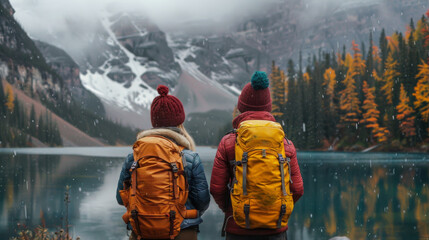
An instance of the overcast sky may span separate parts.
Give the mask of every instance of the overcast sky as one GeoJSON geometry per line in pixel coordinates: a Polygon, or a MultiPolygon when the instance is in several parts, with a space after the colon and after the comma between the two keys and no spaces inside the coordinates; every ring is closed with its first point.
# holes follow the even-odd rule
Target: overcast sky
{"type": "Polygon", "coordinates": [[[102,15],[108,10],[117,12],[126,11],[136,11],[147,16],[161,28],[167,28],[171,26],[176,26],[180,23],[195,20],[203,20],[216,21],[222,23],[228,23],[249,14],[257,14],[260,9],[267,7],[270,2],[275,2],[280,0],[119,0],[23,0],[10,0],[16,11],[15,16],[25,29],[31,35],[37,35],[37,32],[44,31],[52,31],[56,32],[65,26],[67,21],[82,22],[90,26],[95,17],[102,15]]]}

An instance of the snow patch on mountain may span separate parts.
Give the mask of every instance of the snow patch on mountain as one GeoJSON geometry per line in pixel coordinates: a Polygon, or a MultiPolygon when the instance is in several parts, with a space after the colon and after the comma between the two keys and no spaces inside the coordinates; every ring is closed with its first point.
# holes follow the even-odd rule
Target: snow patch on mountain
{"type": "MultiPolygon", "coordinates": [[[[190,57],[194,59],[197,57],[196,52],[200,50],[200,47],[191,44],[192,39],[186,40],[180,39],[175,41],[170,35],[166,35],[168,44],[173,50],[175,54],[175,59],[180,65],[183,71],[185,71],[193,77],[193,78],[210,86],[225,92],[235,98],[241,93],[237,88],[232,85],[225,83],[221,83],[232,79],[232,74],[221,70],[217,72],[213,71],[210,72],[210,78],[200,70],[201,67],[193,61],[186,60],[190,57]],[[235,90],[231,89],[235,88],[235,90]]],[[[225,57],[221,57],[221,64],[224,64],[225,66],[232,65],[225,57]]]]}
{"type": "MultiPolygon", "coordinates": [[[[108,35],[106,42],[109,46],[119,47],[120,51],[125,54],[129,61],[122,66],[112,66],[111,62],[117,58],[109,52],[105,52],[109,57],[99,68],[100,70],[93,72],[88,70],[85,74],[81,74],[81,78],[83,86],[95,94],[109,104],[113,104],[141,114],[145,113],[144,109],[149,109],[152,99],[157,96],[157,92],[141,79],[141,76],[148,71],[158,73],[167,78],[175,78],[174,74],[170,73],[165,73],[158,68],[151,66],[147,67],[141,64],[145,60],[141,57],[137,57],[121,44],[111,28],[117,21],[110,21],[109,17],[104,17],[101,22],[104,29],[108,35]],[[125,82],[123,83],[112,80],[107,74],[123,71],[128,68],[131,75],[132,73],[134,77],[130,82],[125,82]]],[[[143,37],[146,33],[133,24],[135,28],[139,30],[138,37],[143,37]]]]}

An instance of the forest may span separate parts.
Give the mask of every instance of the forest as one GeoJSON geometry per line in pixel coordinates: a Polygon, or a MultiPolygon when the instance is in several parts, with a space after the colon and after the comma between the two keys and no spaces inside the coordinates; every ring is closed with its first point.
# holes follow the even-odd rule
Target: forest
{"type": "Polygon", "coordinates": [[[342,51],[328,53],[321,52],[308,58],[308,64],[303,70],[301,53],[297,66],[291,59],[284,70],[273,62],[270,76],[273,107],[273,114],[283,125],[287,137],[293,140],[298,149],[333,150],[357,151],[374,146],[379,151],[399,151],[408,150],[429,151],[429,11],[415,23],[412,18],[405,33],[397,32],[387,37],[383,28],[378,40],[378,44],[374,41],[372,33],[369,33],[369,46],[366,50],[364,42],[360,46],[353,41],[350,47],[343,46],[342,51]]]}
{"type": "Polygon", "coordinates": [[[16,95],[14,95],[12,88],[10,84],[6,84],[6,91],[4,91],[3,86],[0,81],[0,117],[3,119],[0,122],[0,146],[3,147],[9,146],[13,147],[18,146],[32,146],[35,139],[36,139],[49,146],[62,146],[62,141],[61,136],[56,122],[52,120],[52,116],[46,110],[45,114],[40,114],[37,120],[34,104],[31,108],[29,115],[27,111],[16,95]]]}
{"type": "MultiPolygon", "coordinates": [[[[46,111],[37,115],[33,104],[30,110],[19,100],[12,87],[7,81],[4,88],[0,82],[0,118],[3,118],[0,122],[0,147],[33,147],[38,145],[33,141],[39,141],[47,146],[63,146],[62,137],[57,124],[52,118],[51,112],[46,111]]],[[[117,145],[130,144],[133,142],[136,130],[124,126],[84,109],[74,101],[67,102],[59,98],[57,104],[44,98],[39,100],[51,111],[91,136],[101,140],[109,145],[117,145]]]]}

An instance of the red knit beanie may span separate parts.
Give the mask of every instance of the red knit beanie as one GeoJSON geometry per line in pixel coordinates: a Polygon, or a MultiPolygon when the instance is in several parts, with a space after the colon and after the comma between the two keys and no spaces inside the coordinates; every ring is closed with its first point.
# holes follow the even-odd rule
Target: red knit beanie
{"type": "Polygon", "coordinates": [[[271,100],[270,91],[268,87],[269,85],[269,81],[267,76],[265,72],[257,71],[252,75],[251,83],[246,84],[243,89],[238,99],[237,109],[242,113],[248,111],[264,111],[271,112],[271,100]]]}
{"type": "Polygon", "coordinates": [[[183,123],[185,119],[185,115],[183,106],[180,100],[174,96],[168,94],[169,90],[167,86],[160,85],[156,88],[160,96],[155,97],[151,105],[151,111],[150,113],[152,126],[156,128],[159,127],[174,127],[179,125],[183,123]]]}

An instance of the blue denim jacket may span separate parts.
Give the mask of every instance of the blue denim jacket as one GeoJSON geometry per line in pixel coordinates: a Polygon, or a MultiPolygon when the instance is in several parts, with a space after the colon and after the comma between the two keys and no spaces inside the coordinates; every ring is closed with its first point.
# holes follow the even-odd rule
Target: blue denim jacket
{"type": "MultiPolygon", "coordinates": [[[[188,199],[186,203],[186,209],[197,209],[199,213],[199,217],[192,219],[184,219],[181,225],[181,229],[187,228],[193,226],[199,225],[203,221],[201,217],[204,212],[209,206],[210,198],[207,181],[206,178],[201,160],[198,154],[192,151],[184,149],[186,150],[183,150],[185,157],[187,163],[185,167],[185,171],[189,187],[189,192],[188,199]]],[[[116,199],[119,204],[123,205],[123,203],[118,190],[123,190],[123,181],[131,179],[131,175],[129,171],[134,160],[133,158],[133,154],[129,154],[123,164],[118,183],[116,194],[116,199]]]]}

